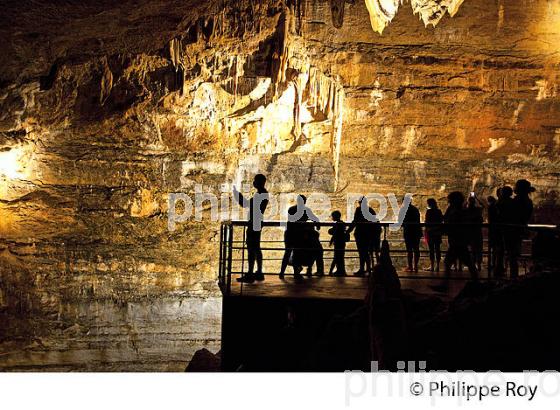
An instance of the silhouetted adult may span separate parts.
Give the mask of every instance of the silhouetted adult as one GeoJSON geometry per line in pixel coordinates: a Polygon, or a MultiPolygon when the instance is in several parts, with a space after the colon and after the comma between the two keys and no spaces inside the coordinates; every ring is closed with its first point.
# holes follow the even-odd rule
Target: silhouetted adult
{"type": "Polygon", "coordinates": [[[359,202],[354,214],[352,224],[348,230],[348,234],[354,231],[354,236],[359,256],[359,270],[353,274],[360,277],[371,272],[372,264],[372,258],[376,245],[380,241],[381,227],[374,211],[369,205],[366,197],[362,197],[359,202]],[[366,209],[369,215],[364,214],[366,209]]]}
{"type": "Polygon", "coordinates": [[[521,254],[522,248],[522,241],[525,234],[526,230],[523,226],[527,225],[531,218],[533,211],[533,203],[529,196],[535,189],[530,182],[524,179],[521,179],[516,182],[514,191],[516,195],[512,202],[512,222],[515,226],[511,230],[508,240],[506,242],[506,251],[508,255],[508,261],[510,269],[510,274],[512,278],[518,277],[518,259],[521,254]]]}
{"type": "Polygon", "coordinates": [[[478,277],[478,273],[471,258],[468,248],[468,235],[465,235],[465,223],[467,220],[463,206],[465,200],[464,196],[461,192],[455,191],[448,194],[448,207],[444,215],[444,228],[448,238],[448,250],[444,260],[445,270],[446,276],[450,276],[452,267],[455,262],[463,263],[468,268],[472,278],[475,279],[478,277]]]}
{"type": "Polygon", "coordinates": [[[371,359],[378,361],[379,369],[395,370],[397,361],[402,359],[406,354],[406,340],[405,313],[402,301],[401,286],[400,281],[391,259],[388,240],[383,240],[381,247],[379,262],[373,269],[369,282],[368,292],[366,300],[368,309],[371,350],[371,359]]]}
{"type": "Polygon", "coordinates": [[[234,197],[241,207],[249,209],[248,222],[246,233],[246,242],[248,254],[248,273],[236,280],[239,282],[251,283],[256,280],[261,281],[265,280],[262,268],[263,262],[262,252],[260,243],[261,239],[262,222],[264,218],[264,213],[268,205],[269,199],[268,192],[265,187],[266,181],[266,176],[262,174],[258,174],[254,176],[253,185],[257,192],[250,200],[246,200],[234,185],[233,190],[234,197]],[[254,267],[256,261],[257,266],[257,270],[254,274],[254,267]]]}
{"type": "Polygon", "coordinates": [[[475,196],[471,195],[467,201],[466,212],[466,221],[469,225],[468,230],[469,249],[473,263],[475,263],[477,270],[481,271],[483,247],[483,234],[481,225],[483,222],[483,208],[477,205],[477,200],[475,196]]]}
{"type": "Polygon", "coordinates": [[[512,198],[513,194],[513,189],[509,186],[504,186],[497,191],[498,197],[497,206],[499,218],[499,231],[500,239],[496,247],[496,265],[494,271],[496,276],[500,276],[504,275],[505,269],[505,250],[511,246],[511,239],[510,234],[512,231],[511,224],[515,223],[515,212],[512,198]]]}
{"type": "Polygon", "coordinates": [[[430,262],[430,266],[429,271],[433,272],[435,269],[438,273],[440,269],[442,234],[442,227],[437,225],[443,223],[443,213],[438,207],[437,201],[433,198],[427,200],[428,209],[425,214],[425,223],[428,224],[425,229],[426,240],[429,248],[430,262]]]}
{"type": "Polygon", "coordinates": [[[411,202],[405,214],[403,222],[403,235],[407,253],[407,272],[418,272],[418,265],[420,257],[420,241],[422,237],[422,229],[420,225],[420,211],[411,202]]]}
{"type": "Polygon", "coordinates": [[[499,223],[499,212],[496,198],[492,196],[487,197],[488,209],[488,222],[489,226],[488,231],[488,248],[489,252],[488,257],[488,264],[489,272],[494,272],[496,265],[497,267],[496,252],[497,248],[501,239],[499,228],[495,225],[499,223]]]}
{"type": "Polygon", "coordinates": [[[294,250],[297,244],[298,231],[297,216],[296,218],[297,210],[297,204],[288,209],[286,228],[284,232],[284,238],[285,250],[282,261],[279,276],[280,279],[284,279],[286,269],[291,261],[294,271],[294,275],[298,276],[300,273],[302,268],[297,266],[293,264],[294,250]]]}

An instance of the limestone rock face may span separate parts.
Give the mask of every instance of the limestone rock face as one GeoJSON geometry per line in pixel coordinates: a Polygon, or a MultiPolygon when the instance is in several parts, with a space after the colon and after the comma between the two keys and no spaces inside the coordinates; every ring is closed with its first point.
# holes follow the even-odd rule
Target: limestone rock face
{"type": "Polygon", "coordinates": [[[208,223],[209,209],[203,209],[204,223],[192,219],[171,232],[167,224],[169,194],[178,192],[192,195],[200,188],[219,196],[234,183],[247,182],[255,171],[268,174],[270,192],[326,192],[344,212],[343,197],[348,192],[415,193],[420,205],[428,195],[441,199],[453,188],[488,195],[498,186],[526,176],[538,187],[535,200],[544,217],[557,218],[560,148],[559,45],[560,3],[546,0],[516,1],[410,2],[415,13],[401,8],[381,35],[373,31],[366,2],[325,0],[255,1],[136,0],[123,2],[83,0],[44,3],[8,0],[0,17],[0,47],[4,57],[0,70],[0,369],[182,370],[197,348],[219,349],[220,307],[216,285],[219,223],[208,223]]]}

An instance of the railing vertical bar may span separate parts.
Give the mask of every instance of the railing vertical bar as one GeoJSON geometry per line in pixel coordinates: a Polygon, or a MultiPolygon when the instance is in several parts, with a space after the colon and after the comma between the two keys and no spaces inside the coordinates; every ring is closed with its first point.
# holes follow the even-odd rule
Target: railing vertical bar
{"type": "Polygon", "coordinates": [[[492,263],[492,257],[493,259],[491,244],[490,232],[490,228],[488,227],[486,228],[487,246],[487,265],[488,279],[490,279],[492,275],[493,268],[492,263]]]}
{"type": "Polygon", "coordinates": [[[219,285],[222,290],[223,290],[224,283],[223,278],[223,265],[222,267],[223,259],[223,226],[221,223],[220,227],[220,231],[219,260],[219,270],[218,274],[219,280],[219,285]]]}
{"type": "MultiPolygon", "coordinates": [[[[246,227],[244,224],[243,228],[242,245],[242,254],[241,259],[242,259],[241,263],[242,263],[241,267],[242,277],[244,274],[244,264],[245,258],[246,232],[246,227]]],[[[241,282],[240,295],[244,294],[243,293],[243,282],[241,282]]]]}

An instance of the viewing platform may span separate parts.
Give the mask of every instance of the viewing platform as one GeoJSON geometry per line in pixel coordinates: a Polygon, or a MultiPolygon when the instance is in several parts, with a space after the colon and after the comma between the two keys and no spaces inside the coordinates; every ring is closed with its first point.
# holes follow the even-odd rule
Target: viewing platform
{"type": "MultiPolygon", "coordinates": [[[[331,363],[332,355],[340,356],[340,345],[353,340],[351,349],[344,354],[352,356],[351,352],[367,352],[367,346],[355,346],[368,339],[366,318],[367,310],[365,302],[370,283],[369,276],[355,276],[350,273],[357,271],[359,260],[354,240],[347,242],[345,257],[347,276],[305,276],[305,267],[302,280],[295,280],[292,267],[288,266],[284,278],[279,278],[280,267],[285,250],[284,237],[285,226],[277,221],[264,221],[261,235],[264,281],[245,283],[236,280],[248,271],[246,236],[248,221],[231,221],[222,223],[220,237],[219,284],[223,295],[222,312],[221,364],[223,371],[310,371],[361,368],[364,358],[357,362],[351,357],[344,356],[342,364],[331,363]],[[329,359],[308,362],[316,355],[317,350],[327,352],[329,359]],[[356,327],[345,327],[344,323],[362,323],[356,327]],[[333,326],[341,326],[345,330],[332,332],[333,326]]],[[[454,299],[472,280],[468,269],[454,271],[445,277],[443,259],[438,273],[424,270],[430,264],[426,243],[421,243],[421,254],[418,272],[405,272],[406,252],[402,230],[391,231],[388,223],[382,223],[382,239],[386,238],[390,245],[390,254],[400,280],[402,293],[411,312],[433,309],[452,303],[454,299]]],[[[550,249],[558,243],[559,231],[557,226],[532,225],[522,228],[525,232],[519,266],[519,275],[559,264],[557,252],[550,255],[550,249]],[[549,250],[540,256],[539,245],[549,250]]],[[[313,223],[321,228],[318,232],[323,251],[324,266],[327,274],[333,256],[333,247],[329,245],[328,229],[334,223],[313,223]]],[[[483,223],[483,265],[477,279],[491,286],[494,276],[488,265],[489,252],[487,234],[489,225],[483,223]]],[[[442,244],[442,260],[447,250],[445,235],[442,244]]],[[[507,273],[499,279],[505,282],[511,281],[507,273]]],[[[473,226],[464,225],[465,231],[473,226]]],[[[423,229],[427,224],[420,224],[423,229]]]]}
{"type": "MultiPolygon", "coordinates": [[[[292,267],[288,266],[284,280],[279,278],[281,260],[285,250],[283,238],[284,226],[280,221],[263,221],[261,245],[263,260],[264,281],[249,284],[236,281],[247,271],[247,250],[245,239],[248,221],[229,221],[222,223],[220,237],[219,285],[224,296],[310,298],[344,299],[363,300],[367,291],[369,278],[351,275],[358,269],[358,251],[353,240],[347,242],[345,262],[348,274],[344,277],[336,277],[326,274],[332,261],[334,250],[329,244],[330,236],[327,230],[335,224],[331,222],[312,223],[322,228],[318,230],[324,254],[325,275],[306,277],[303,270],[304,280],[295,282],[292,267]]],[[[421,240],[419,272],[406,272],[406,252],[402,229],[394,230],[389,229],[393,222],[380,222],[382,229],[382,239],[387,239],[390,245],[390,253],[403,289],[409,289],[421,292],[433,292],[432,286],[440,284],[444,281],[448,283],[448,293],[451,297],[458,293],[471,277],[467,269],[454,270],[450,276],[445,277],[443,260],[447,250],[447,243],[444,235],[442,243],[442,259],[439,272],[432,272],[426,269],[429,265],[429,252],[424,239],[421,240]]],[[[522,228],[526,230],[519,262],[521,275],[527,273],[533,265],[532,239],[540,232],[559,233],[558,225],[530,225],[522,228]]],[[[488,262],[490,252],[487,232],[490,224],[479,225],[483,232],[483,261],[482,268],[478,275],[478,280],[489,280],[495,277],[488,262]]],[[[465,224],[460,228],[472,229],[472,225],[465,224]]],[[[429,225],[421,222],[422,229],[429,225]]],[[[499,279],[507,280],[507,275],[499,279]]]]}

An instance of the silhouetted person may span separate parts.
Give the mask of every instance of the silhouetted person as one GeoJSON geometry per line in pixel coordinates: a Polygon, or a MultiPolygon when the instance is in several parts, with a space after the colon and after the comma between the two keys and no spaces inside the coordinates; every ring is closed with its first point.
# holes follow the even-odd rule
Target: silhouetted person
{"type": "Polygon", "coordinates": [[[317,269],[316,276],[324,276],[324,250],[320,240],[319,226],[316,228],[314,224],[306,224],[313,226],[308,227],[306,233],[305,238],[308,239],[311,246],[311,256],[312,254],[311,263],[307,267],[307,276],[312,276],[312,268],[314,262],[317,269]]]}
{"type": "Polygon", "coordinates": [[[466,213],[466,221],[469,225],[468,229],[469,249],[471,253],[471,257],[476,266],[479,271],[481,270],[483,249],[483,234],[481,225],[483,222],[483,209],[477,205],[477,200],[475,196],[471,194],[467,200],[466,213]]]}
{"type": "Polygon", "coordinates": [[[330,245],[334,247],[334,257],[329,271],[329,275],[342,276],[346,276],[345,263],[345,253],[346,243],[349,239],[347,229],[343,221],[341,221],[341,214],[339,211],[335,211],[331,214],[332,220],[336,223],[328,232],[331,236],[330,245]],[[335,267],[337,271],[334,271],[335,267]]]}
{"type": "Polygon", "coordinates": [[[312,264],[317,263],[317,275],[324,275],[323,249],[319,239],[319,234],[316,229],[320,229],[319,226],[313,223],[308,223],[308,221],[319,222],[318,217],[306,206],[307,198],[303,195],[298,195],[297,204],[289,208],[287,228],[285,234],[285,241],[286,249],[284,255],[280,274],[280,278],[283,278],[287,265],[291,262],[294,268],[294,275],[296,280],[302,279],[301,272],[304,266],[307,266],[307,274],[311,275],[312,264]]]}
{"type": "Polygon", "coordinates": [[[478,275],[476,268],[473,263],[468,248],[468,235],[465,234],[465,224],[468,220],[463,207],[464,201],[464,196],[461,192],[455,191],[448,194],[448,207],[444,215],[444,224],[445,231],[448,237],[448,249],[444,261],[446,276],[450,276],[452,265],[456,262],[462,263],[468,268],[472,278],[476,279],[478,275]]]}
{"type": "Polygon", "coordinates": [[[523,238],[526,230],[523,226],[526,226],[530,221],[533,211],[533,203],[529,196],[535,189],[530,182],[524,179],[521,179],[516,182],[514,191],[516,195],[512,202],[512,211],[513,209],[512,223],[517,226],[513,226],[511,230],[508,241],[506,241],[506,251],[508,255],[508,261],[510,269],[510,274],[512,278],[518,277],[518,259],[521,254],[523,238]]]}
{"type": "MultiPolygon", "coordinates": [[[[442,234],[442,226],[427,225],[425,229],[426,240],[429,248],[430,262],[430,266],[429,271],[433,272],[435,269],[438,273],[440,269],[442,234]]],[[[425,224],[443,224],[443,216],[442,212],[438,207],[437,201],[433,197],[427,200],[428,208],[425,215],[425,224]]]]}
{"type": "Polygon", "coordinates": [[[355,211],[353,220],[347,234],[354,232],[354,236],[359,256],[359,270],[353,274],[359,276],[363,276],[367,272],[371,272],[372,262],[372,256],[375,249],[375,242],[379,243],[381,232],[381,227],[378,221],[374,210],[368,206],[367,197],[362,197],[355,211]],[[364,214],[364,209],[368,209],[369,215],[364,214]]]}
{"type": "Polygon", "coordinates": [[[488,209],[488,222],[489,226],[488,231],[488,248],[489,252],[488,257],[488,264],[489,272],[493,272],[497,264],[496,255],[496,251],[498,246],[501,239],[499,228],[495,225],[499,223],[499,212],[497,204],[497,200],[492,196],[487,197],[488,209]]]}
{"type": "Polygon", "coordinates": [[[237,280],[239,282],[251,283],[255,281],[264,281],[264,276],[262,268],[263,262],[262,250],[260,245],[263,216],[269,201],[268,192],[265,187],[266,181],[266,177],[262,174],[257,174],[254,178],[253,185],[257,192],[248,202],[235,186],[233,188],[234,199],[244,208],[249,208],[248,223],[246,234],[246,242],[248,254],[248,273],[237,280]],[[256,261],[257,266],[257,270],[254,274],[254,267],[256,261]]]}
{"type": "Polygon", "coordinates": [[[418,267],[420,256],[420,241],[422,237],[422,229],[420,225],[420,211],[411,202],[405,214],[403,222],[403,235],[407,253],[407,272],[418,272],[418,267]]]}
{"type": "Polygon", "coordinates": [[[298,225],[296,220],[292,221],[295,216],[297,212],[297,205],[288,208],[288,220],[286,224],[286,228],[284,232],[284,238],[285,250],[282,261],[279,276],[280,279],[284,279],[285,273],[287,266],[291,263],[293,267],[295,276],[299,275],[301,271],[301,267],[300,266],[299,271],[297,266],[293,264],[294,252],[295,247],[297,246],[298,230],[299,225],[298,225]]]}
{"type": "Polygon", "coordinates": [[[513,199],[512,201],[513,189],[509,186],[503,186],[498,191],[498,199],[497,204],[499,219],[499,230],[500,240],[496,247],[496,264],[494,272],[496,276],[503,276],[505,272],[505,254],[507,249],[511,247],[511,238],[510,233],[513,231],[510,225],[515,222],[513,199]]]}
{"type": "Polygon", "coordinates": [[[378,264],[374,268],[370,277],[366,301],[368,308],[370,341],[371,347],[371,359],[378,361],[379,369],[395,370],[397,361],[402,360],[406,353],[406,341],[405,312],[403,307],[400,281],[391,259],[388,240],[383,240],[378,264]]]}

